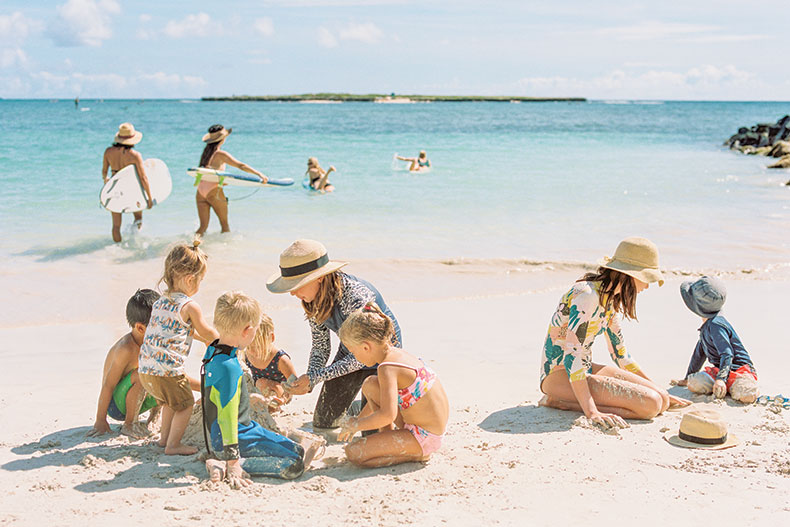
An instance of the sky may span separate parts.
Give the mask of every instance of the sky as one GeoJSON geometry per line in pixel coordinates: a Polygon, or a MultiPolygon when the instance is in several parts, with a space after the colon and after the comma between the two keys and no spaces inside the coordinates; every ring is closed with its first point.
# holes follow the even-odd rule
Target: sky
{"type": "Polygon", "coordinates": [[[790,69],[787,64],[790,5],[787,0],[764,0],[751,9],[748,2],[725,0],[646,1],[582,0],[449,0],[230,0],[210,2],[202,0],[0,0],[0,98],[195,98],[206,96],[299,94],[320,92],[585,97],[592,99],[727,100],[790,100],[790,69]]]}

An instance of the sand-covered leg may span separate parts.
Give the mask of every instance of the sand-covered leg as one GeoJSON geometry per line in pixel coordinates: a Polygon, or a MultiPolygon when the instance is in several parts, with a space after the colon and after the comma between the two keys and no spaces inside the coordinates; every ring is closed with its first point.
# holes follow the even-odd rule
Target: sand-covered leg
{"type": "Polygon", "coordinates": [[[687,388],[692,392],[698,394],[708,395],[712,393],[714,382],[714,380],[707,372],[701,371],[688,376],[687,381],[687,388]]]}
{"type": "Polygon", "coordinates": [[[158,445],[164,449],[167,445],[168,437],[170,433],[174,412],[169,406],[164,406],[162,410],[162,418],[160,430],[160,438],[158,441],[158,445]]]}
{"type": "MultiPolygon", "coordinates": [[[[586,380],[576,382],[587,382],[590,392],[599,411],[608,413],[612,413],[624,418],[639,419],[651,419],[661,412],[665,403],[662,394],[644,384],[604,375],[587,375],[586,380]]],[[[582,411],[565,371],[560,369],[554,371],[544,379],[542,387],[547,396],[542,402],[544,406],[549,406],[564,410],[582,411]]]]}
{"type": "Polygon", "coordinates": [[[376,434],[358,439],[346,446],[345,450],[348,460],[353,464],[368,468],[389,466],[407,462],[420,461],[424,460],[424,455],[421,447],[410,431],[406,430],[387,430],[376,434]]]}
{"type": "Polygon", "coordinates": [[[192,404],[186,408],[174,413],[165,448],[165,454],[170,455],[188,455],[195,454],[198,450],[196,447],[182,444],[181,440],[192,413],[192,404]]]}
{"type": "Polygon", "coordinates": [[[759,395],[759,389],[757,381],[751,377],[747,376],[738,376],[735,380],[730,388],[730,394],[733,399],[746,404],[751,404],[755,402],[759,395]]]}
{"type": "Polygon", "coordinates": [[[613,366],[601,366],[594,363],[593,368],[593,374],[620,379],[635,384],[642,385],[653,390],[661,396],[662,402],[659,414],[667,410],[670,404],[670,397],[667,390],[655,384],[655,383],[636,374],[613,366]]]}

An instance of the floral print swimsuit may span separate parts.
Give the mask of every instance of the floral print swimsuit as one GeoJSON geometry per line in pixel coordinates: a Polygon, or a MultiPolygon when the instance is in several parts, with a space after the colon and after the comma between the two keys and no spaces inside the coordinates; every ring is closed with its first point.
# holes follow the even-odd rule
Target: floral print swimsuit
{"type": "Polygon", "coordinates": [[[611,357],[619,368],[633,372],[639,372],[640,368],[627,351],[624,344],[620,325],[622,317],[611,308],[607,310],[601,305],[600,292],[600,282],[577,282],[562,298],[552,318],[544,345],[540,384],[557,366],[563,366],[571,382],[583,380],[592,372],[592,345],[597,335],[605,332],[608,338],[608,346],[611,357]]]}

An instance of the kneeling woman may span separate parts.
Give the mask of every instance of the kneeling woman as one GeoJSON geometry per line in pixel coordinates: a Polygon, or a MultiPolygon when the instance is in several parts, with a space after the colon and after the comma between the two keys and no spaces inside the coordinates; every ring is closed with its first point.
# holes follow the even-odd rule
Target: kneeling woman
{"type": "Polygon", "coordinates": [[[362,438],[348,445],[345,450],[349,461],[357,465],[368,467],[388,466],[411,461],[425,461],[439,448],[448,421],[449,407],[446,394],[434,371],[428,367],[419,359],[392,345],[393,322],[371,301],[363,309],[351,314],[341,327],[339,333],[341,340],[357,360],[370,367],[378,364],[376,375],[368,377],[363,383],[362,391],[367,403],[358,417],[347,420],[337,438],[342,441],[349,440],[357,431],[380,430],[378,433],[362,438]]]}
{"type": "Polygon", "coordinates": [[[621,316],[636,320],[636,297],[653,282],[664,283],[659,267],[658,250],[652,242],[643,238],[634,237],[623,240],[618,246],[613,258],[595,272],[586,274],[563,296],[551,322],[545,344],[540,389],[546,395],[539,404],[565,410],[581,411],[592,421],[607,427],[627,427],[623,418],[651,419],[671,406],[686,406],[691,402],[672,396],[650,380],[626,350],[621,331],[621,316]],[[598,365],[592,362],[591,348],[596,336],[604,332],[607,336],[609,352],[618,367],[598,365]]]}
{"type": "Polygon", "coordinates": [[[320,243],[312,240],[297,240],[280,254],[280,272],[271,277],[267,283],[267,288],[274,293],[288,293],[300,299],[311,330],[312,344],[307,372],[289,385],[288,391],[295,396],[309,393],[319,383],[324,382],[313,415],[313,426],[317,428],[335,428],[350,408],[365,379],[376,372],[375,367],[369,367],[357,361],[341,341],[332,363],[327,365],[331,353],[330,331],[337,332],[349,315],[369,302],[375,302],[393,323],[393,345],[400,346],[402,342],[401,333],[397,320],[379,292],[372,284],[339,270],[347,263],[329,260],[326,248],[320,243]]]}

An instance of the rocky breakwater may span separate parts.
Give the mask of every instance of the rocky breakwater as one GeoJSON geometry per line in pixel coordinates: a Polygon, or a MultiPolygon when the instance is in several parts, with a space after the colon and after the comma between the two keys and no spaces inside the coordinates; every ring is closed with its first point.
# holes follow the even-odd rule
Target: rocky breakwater
{"type": "Polygon", "coordinates": [[[744,154],[768,156],[779,159],[772,164],[768,165],[768,168],[790,168],[790,116],[786,115],[773,124],[757,124],[750,128],[742,127],[723,144],[731,149],[738,150],[744,154]]]}

